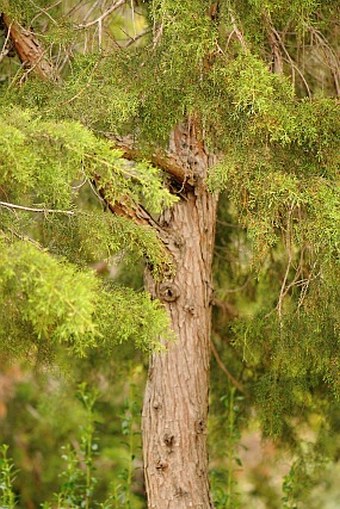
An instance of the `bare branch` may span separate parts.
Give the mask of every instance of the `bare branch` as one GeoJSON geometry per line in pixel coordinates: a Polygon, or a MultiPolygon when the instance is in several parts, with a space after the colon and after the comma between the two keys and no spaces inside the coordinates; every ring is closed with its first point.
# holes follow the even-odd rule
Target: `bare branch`
{"type": "Polygon", "coordinates": [[[314,36],[319,43],[322,50],[324,54],[333,78],[334,84],[336,90],[337,96],[340,96],[340,68],[338,59],[332,47],[328,42],[326,37],[319,31],[315,29],[311,26],[309,29],[310,33],[314,36]]]}
{"type": "Polygon", "coordinates": [[[272,69],[274,73],[279,74],[283,74],[283,61],[281,52],[280,47],[280,43],[277,37],[276,32],[273,28],[272,24],[270,19],[266,21],[269,23],[268,34],[269,43],[271,48],[273,63],[272,69]]]}
{"type": "Polygon", "coordinates": [[[68,210],[54,209],[40,208],[24,206],[19,205],[6,202],[0,201],[0,206],[3,207],[11,209],[24,211],[38,213],[45,213],[43,214],[52,213],[61,214],[71,216],[72,216],[76,213],[73,211],[68,210]]]}
{"type": "MultiPolygon", "coordinates": [[[[91,15],[94,11],[96,9],[101,6],[102,0],[97,0],[95,1],[94,1],[92,6],[88,9],[84,17],[83,18],[83,25],[91,16],[91,15]]],[[[82,0],[80,2],[80,4],[84,1],[82,0]]]]}
{"type": "Polygon", "coordinates": [[[126,44],[125,46],[126,48],[132,45],[144,36],[150,33],[152,29],[148,28],[146,29],[135,36],[130,38],[130,39],[126,44]]]}
{"type": "Polygon", "coordinates": [[[0,63],[3,59],[8,53],[7,45],[10,37],[10,34],[12,26],[12,22],[11,22],[7,30],[7,32],[5,40],[2,48],[0,54],[0,63]]]}
{"type": "Polygon", "coordinates": [[[153,48],[156,48],[157,45],[162,36],[164,28],[164,25],[163,20],[157,29],[155,24],[154,23],[153,32],[153,48]]]}
{"type": "Polygon", "coordinates": [[[279,32],[272,26],[271,29],[287,58],[287,62],[290,64],[291,68],[297,71],[301,78],[305,86],[308,96],[310,97],[312,96],[308,83],[305,78],[302,72],[295,62],[294,62],[285,45],[281,37],[279,32]]]}
{"type": "Polygon", "coordinates": [[[224,364],[218,353],[213,341],[211,341],[211,349],[217,363],[220,368],[226,375],[228,379],[240,392],[244,393],[245,391],[243,387],[234,377],[229,371],[224,364]]]}
{"type": "Polygon", "coordinates": [[[281,287],[278,301],[277,305],[277,309],[279,317],[280,323],[282,323],[282,311],[283,301],[288,291],[286,287],[290,270],[292,263],[292,259],[293,255],[292,252],[292,248],[291,227],[292,229],[291,221],[292,215],[294,208],[292,205],[288,213],[287,225],[286,238],[286,246],[288,253],[288,260],[284,277],[281,287]]]}
{"type": "Polygon", "coordinates": [[[131,19],[133,27],[134,33],[134,37],[138,36],[137,35],[136,26],[135,11],[134,0],[130,0],[131,4],[131,19]]]}
{"type": "Polygon", "coordinates": [[[298,303],[297,311],[299,311],[302,306],[308,291],[309,287],[311,281],[317,278],[320,274],[320,272],[314,275],[315,267],[316,269],[317,262],[315,261],[308,276],[302,283],[302,287],[298,303]]]}
{"type": "Polygon", "coordinates": [[[263,22],[267,29],[269,45],[270,45],[272,58],[272,71],[277,74],[282,74],[283,70],[283,65],[282,54],[279,46],[283,44],[282,38],[279,38],[279,34],[275,29],[273,25],[271,17],[269,12],[264,12],[262,16],[263,18],[263,22]]]}
{"type": "MultiPolygon", "coordinates": [[[[156,166],[171,176],[175,181],[188,190],[192,189],[195,180],[193,175],[187,175],[182,167],[172,155],[164,151],[159,150],[150,155],[150,161],[156,166]]],[[[142,158],[142,155],[136,146],[135,146],[131,137],[122,137],[114,136],[110,133],[106,133],[106,135],[113,143],[115,148],[117,148],[123,151],[123,158],[130,160],[137,160],[142,158]]]]}
{"type": "Polygon", "coordinates": [[[249,51],[247,43],[242,32],[238,27],[236,23],[236,19],[231,9],[229,9],[229,14],[233,27],[232,35],[233,34],[235,34],[241,45],[245,53],[248,53],[249,51]]]}
{"type": "Polygon", "coordinates": [[[17,232],[13,229],[9,227],[6,227],[6,229],[12,234],[12,238],[13,236],[21,240],[29,242],[39,249],[43,251],[43,247],[36,241],[30,237],[26,235],[23,235],[17,232]]]}
{"type": "MultiPolygon", "coordinates": [[[[56,7],[62,3],[62,0],[57,0],[55,3],[43,9],[35,4],[34,5],[38,8],[40,12],[37,14],[35,16],[31,21],[31,24],[33,24],[40,16],[44,14],[45,15],[48,17],[50,16],[48,12],[50,10],[56,7]]],[[[53,22],[55,22],[55,21],[52,17],[53,22]]]]}
{"type": "Polygon", "coordinates": [[[296,70],[300,77],[304,85],[309,98],[313,97],[312,96],[308,83],[302,72],[295,62],[292,59],[288,53],[287,54],[289,58],[285,59],[284,60],[291,65],[292,71],[295,70],[296,70]]]}
{"type": "Polygon", "coordinates": [[[91,21],[87,23],[78,25],[77,28],[80,29],[85,29],[90,27],[96,24],[102,23],[105,18],[107,17],[126,2],[126,0],[118,0],[118,1],[114,3],[111,7],[100,16],[94,20],[91,21]]]}
{"type": "Polygon", "coordinates": [[[33,6],[39,10],[41,14],[43,14],[50,19],[51,22],[55,25],[57,25],[57,23],[55,19],[48,13],[48,10],[41,7],[36,4],[33,0],[29,0],[29,1],[33,6]]]}

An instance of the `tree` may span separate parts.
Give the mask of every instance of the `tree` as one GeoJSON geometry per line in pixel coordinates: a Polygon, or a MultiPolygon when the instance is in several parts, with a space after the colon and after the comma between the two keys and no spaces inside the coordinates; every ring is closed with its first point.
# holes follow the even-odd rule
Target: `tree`
{"type": "MultiPolygon", "coordinates": [[[[250,371],[240,382],[227,370],[228,376],[240,391],[241,384],[256,388],[266,432],[288,435],[289,415],[301,412],[303,396],[308,393],[313,401],[304,411],[305,416],[322,394],[332,409],[332,392],[338,394],[337,291],[335,279],[338,233],[338,192],[336,187],[338,116],[336,94],[339,90],[339,74],[333,44],[337,30],[332,21],[337,3],[296,0],[288,6],[278,2],[225,2],[158,0],[131,7],[132,33],[119,48],[110,16],[124,8],[121,0],[99,10],[92,22],[87,2],[80,8],[64,2],[57,5],[1,2],[5,34],[2,56],[9,52],[10,40],[22,65],[3,95],[3,179],[1,183],[4,257],[2,272],[5,311],[3,335],[15,325],[12,337],[17,341],[29,333],[38,347],[46,339],[69,342],[81,353],[92,344],[133,337],[147,348],[155,346],[158,334],[163,335],[163,349],[152,354],[143,410],[143,449],[145,477],[149,508],[213,507],[208,481],[207,438],[211,310],[214,301],[212,269],[218,193],[227,190],[232,212],[252,240],[252,255],[248,244],[240,248],[240,259],[252,257],[259,284],[252,283],[253,291],[266,287],[251,318],[235,321],[232,334],[250,371]],[[110,291],[98,283],[95,276],[56,259],[62,252],[71,264],[83,266],[98,248],[97,243],[116,253],[124,247],[133,248],[146,258],[146,285],[153,300],[120,290],[110,291]],[[82,185],[88,185],[113,216],[92,208],[91,212],[76,212],[75,205],[85,209],[82,185]],[[166,322],[157,302],[165,306],[177,341],[166,335],[166,322]],[[52,42],[50,60],[42,42],[47,33],[52,42]],[[50,219],[30,224],[27,213],[50,219]],[[23,27],[36,13],[34,32],[23,27]],[[70,236],[81,241],[81,250],[70,246],[70,236]],[[322,73],[317,71],[313,60],[322,57],[322,73]],[[137,311],[127,318],[132,299],[137,311]],[[100,52],[84,50],[97,42],[100,52]],[[146,26],[137,28],[137,19],[146,26]]],[[[6,75],[13,76],[9,61],[6,75]]]]}

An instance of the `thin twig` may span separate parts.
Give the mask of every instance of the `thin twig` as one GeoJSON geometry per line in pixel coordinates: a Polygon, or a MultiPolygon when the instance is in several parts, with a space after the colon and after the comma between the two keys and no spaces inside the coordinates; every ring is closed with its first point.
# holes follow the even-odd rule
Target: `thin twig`
{"type": "MultiPolygon", "coordinates": [[[[43,14],[49,18],[52,22],[53,24],[57,25],[57,23],[55,19],[49,14],[47,10],[37,5],[33,0],[29,0],[29,1],[33,6],[39,10],[41,14],[43,14]]],[[[37,17],[36,15],[35,20],[37,17]]]]}
{"type": "Polygon", "coordinates": [[[83,25],[89,19],[91,15],[97,8],[101,4],[101,0],[96,0],[98,1],[95,1],[89,10],[88,10],[83,19],[83,25]]]}
{"type": "Polygon", "coordinates": [[[337,95],[340,96],[340,73],[337,56],[331,46],[328,42],[326,37],[320,32],[312,27],[309,28],[312,36],[313,34],[318,41],[319,41],[320,45],[328,63],[328,66],[332,74],[337,95]]]}
{"type": "Polygon", "coordinates": [[[6,227],[7,229],[12,235],[13,236],[19,239],[24,241],[29,242],[39,249],[43,251],[43,247],[36,241],[30,237],[26,235],[23,235],[17,232],[11,228],[10,227],[6,227]]]}
{"type": "Polygon", "coordinates": [[[102,34],[103,30],[102,23],[102,19],[99,19],[98,24],[98,44],[99,52],[102,48],[102,34]]]}
{"type": "Polygon", "coordinates": [[[249,276],[243,285],[239,287],[235,288],[233,288],[225,290],[226,293],[236,293],[241,291],[245,289],[254,278],[255,277],[249,276]]]}
{"type": "Polygon", "coordinates": [[[157,48],[156,47],[163,33],[164,25],[163,20],[158,28],[157,29],[155,24],[154,23],[153,32],[154,36],[153,37],[153,48],[157,48]]]}
{"type": "Polygon", "coordinates": [[[98,192],[95,185],[95,181],[93,182],[89,179],[88,178],[88,182],[91,190],[95,196],[100,202],[101,203],[105,206],[105,200],[98,192]]]}
{"type": "Polygon", "coordinates": [[[315,261],[310,272],[310,273],[303,286],[300,294],[298,304],[297,311],[299,311],[302,306],[304,301],[307,294],[310,283],[312,280],[317,278],[320,274],[321,273],[319,273],[314,276],[313,277],[313,273],[317,264],[317,262],[315,261]]]}
{"type": "Polygon", "coordinates": [[[237,38],[241,44],[242,47],[245,53],[248,53],[249,50],[248,49],[247,43],[242,32],[241,31],[237,26],[235,17],[230,8],[229,10],[229,14],[233,27],[233,31],[237,37],[237,38]]]}
{"type": "Polygon", "coordinates": [[[118,1],[114,3],[111,7],[100,16],[94,20],[84,24],[77,25],[77,27],[75,28],[82,29],[88,28],[96,24],[101,23],[104,19],[121,6],[127,1],[125,0],[118,0],[118,1]]]}
{"type": "Polygon", "coordinates": [[[292,262],[292,250],[291,227],[291,218],[294,208],[293,204],[290,209],[288,214],[287,227],[287,235],[286,233],[287,239],[286,244],[288,252],[288,261],[283,281],[281,286],[280,293],[277,305],[277,309],[280,321],[281,324],[282,320],[282,307],[284,298],[286,294],[286,285],[288,278],[292,262]]]}
{"type": "Polygon", "coordinates": [[[130,46],[139,40],[139,39],[148,34],[152,31],[150,30],[152,29],[148,28],[146,29],[135,36],[136,37],[130,38],[130,39],[126,44],[125,46],[126,48],[130,46]]]}
{"type": "Polygon", "coordinates": [[[304,84],[309,98],[313,97],[312,96],[308,83],[299,67],[297,66],[291,58],[289,55],[289,59],[283,59],[290,64],[292,68],[292,70],[295,69],[301,78],[304,84]]]}
{"type": "Polygon", "coordinates": [[[4,57],[8,54],[8,50],[6,50],[6,47],[9,40],[12,26],[12,21],[8,27],[6,37],[2,48],[0,54],[0,62],[2,61],[4,57]]]}
{"type": "Polygon", "coordinates": [[[20,210],[29,212],[46,213],[51,213],[62,214],[70,216],[72,216],[76,213],[74,211],[57,209],[50,209],[42,208],[30,207],[14,204],[7,202],[0,201],[0,206],[7,208],[16,210],[20,210]]]}
{"type": "Polygon", "coordinates": [[[295,62],[294,62],[285,45],[281,37],[279,32],[273,27],[272,26],[272,30],[276,37],[283,51],[286,55],[288,60],[288,62],[291,66],[291,68],[296,70],[300,76],[306,88],[307,93],[310,99],[312,95],[308,84],[302,72],[295,62]]]}
{"type": "Polygon", "coordinates": [[[235,29],[233,27],[233,29],[230,33],[227,40],[226,45],[226,49],[228,48],[230,41],[235,33],[235,29]]]}
{"type": "Polygon", "coordinates": [[[211,349],[217,363],[220,368],[226,375],[228,379],[240,392],[245,393],[245,391],[243,387],[234,377],[229,371],[226,367],[221,359],[215,346],[213,341],[211,341],[211,349]]]}
{"type": "Polygon", "coordinates": [[[282,296],[283,299],[288,293],[291,288],[300,284],[305,280],[301,279],[301,280],[298,279],[300,275],[303,271],[304,247],[301,250],[299,263],[296,269],[295,275],[293,279],[286,287],[282,296]]]}
{"type": "Polygon", "coordinates": [[[70,9],[69,11],[65,12],[64,17],[65,17],[69,18],[71,15],[72,14],[80,8],[82,3],[83,3],[83,0],[80,0],[74,4],[70,9]]]}
{"type": "Polygon", "coordinates": [[[33,24],[40,16],[44,14],[48,16],[49,16],[48,11],[56,7],[63,2],[61,1],[63,0],[57,0],[55,3],[49,6],[44,9],[36,5],[36,6],[40,11],[41,12],[37,13],[31,21],[30,24],[33,25],[33,24]]]}
{"type": "Polygon", "coordinates": [[[138,36],[137,35],[136,26],[135,13],[134,4],[134,0],[131,0],[131,17],[134,33],[134,37],[138,36]]]}

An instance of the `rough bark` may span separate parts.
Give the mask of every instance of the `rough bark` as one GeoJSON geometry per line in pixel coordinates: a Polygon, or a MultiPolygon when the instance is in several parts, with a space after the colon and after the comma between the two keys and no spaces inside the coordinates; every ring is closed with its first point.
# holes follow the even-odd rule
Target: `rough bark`
{"type": "Polygon", "coordinates": [[[143,409],[143,449],[145,478],[149,509],[207,509],[213,507],[209,491],[207,445],[207,429],[209,380],[211,301],[211,265],[215,230],[216,198],[208,192],[204,184],[204,178],[211,160],[197,140],[194,131],[188,127],[187,132],[177,130],[172,141],[172,149],[181,160],[184,167],[189,167],[200,179],[194,190],[188,192],[184,198],[161,218],[161,226],[167,229],[172,240],[169,246],[176,264],[176,274],[174,278],[157,284],[148,275],[147,285],[152,294],[160,299],[168,310],[173,328],[177,337],[176,341],[166,345],[166,351],[152,356],[143,409]]]}

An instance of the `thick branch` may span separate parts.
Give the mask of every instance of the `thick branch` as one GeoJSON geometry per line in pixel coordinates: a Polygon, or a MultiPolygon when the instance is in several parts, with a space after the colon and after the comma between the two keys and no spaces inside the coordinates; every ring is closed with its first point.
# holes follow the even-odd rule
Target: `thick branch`
{"type": "Polygon", "coordinates": [[[16,51],[20,60],[24,66],[33,71],[43,79],[50,81],[59,81],[59,78],[56,73],[54,66],[48,60],[38,40],[32,32],[25,29],[20,25],[14,21],[11,20],[6,14],[2,14],[2,19],[7,29],[16,51]]]}
{"type": "Polygon", "coordinates": [[[118,216],[128,218],[136,224],[141,226],[150,227],[156,230],[158,236],[166,249],[169,242],[169,236],[152,217],[142,205],[134,203],[127,195],[126,200],[121,199],[120,202],[112,202],[106,197],[110,194],[107,189],[100,184],[100,177],[96,174],[92,183],[98,195],[110,212],[118,216]]]}
{"type": "Polygon", "coordinates": [[[268,38],[271,49],[272,55],[272,71],[277,74],[283,74],[283,60],[280,48],[280,41],[276,31],[272,23],[271,18],[269,13],[264,15],[264,24],[267,25],[268,33],[268,38]]]}
{"type": "Polygon", "coordinates": [[[283,72],[283,60],[279,45],[279,43],[276,37],[274,32],[271,30],[269,30],[268,37],[271,48],[273,61],[273,65],[272,69],[274,73],[278,74],[282,74],[283,72]]]}
{"type": "MultiPolygon", "coordinates": [[[[194,176],[186,173],[183,168],[172,155],[164,151],[156,150],[150,157],[151,162],[166,173],[180,185],[184,189],[191,190],[194,184],[195,179],[194,176]]],[[[138,160],[142,158],[142,154],[134,144],[130,137],[114,137],[111,133],[107,135],[113,143],[115,147],[123,151],[123,157],[129,160],[138,160]]]]}

